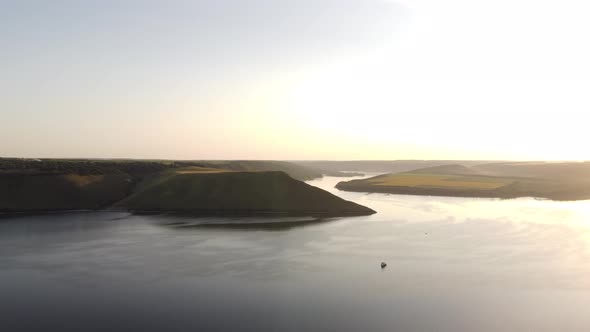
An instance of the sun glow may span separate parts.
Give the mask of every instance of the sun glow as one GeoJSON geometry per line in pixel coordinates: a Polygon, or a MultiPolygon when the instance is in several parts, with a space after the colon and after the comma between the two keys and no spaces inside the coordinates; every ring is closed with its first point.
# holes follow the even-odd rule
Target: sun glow
{"type": "MultiPolygon", "coordinates": [[[[283,97],[274,109],[285,115],[291,125],[303,129],[305,144],[316,142],[339,142],[364,151],[359,157],[370,159],[399,158],[493,159],[578,160],[588,159],[587,151],[581,147],[587,136],[584,130],[586,116],[579,108],[585,105],[575,105],[567,100],[567,94],[575,94],[542,82],[515,82],[511,84],[496,82],[466,82],[458,80],[420,80],[395,76],[396,68],[389,59],[372,58],[313,69],[290,78],[290,85],[286,85],[283,97]]],[[[334,158],[348,158],[329,148],[327,154],[334,158]]],[[[318,151],[318,155],[304,157],[322,158],[318,151]]]]}
{"type": "MultiPolygon", "coordinates": [[[[110,40],[97,41],[96,49],[76,48],[80,67],[45,60],[66,59],[65,48],[44,46],[51,56],[36,58],[41,53],[32,47],[27,62],[17,56],[12,59],[26,71],[8,61],[2,69],[18,79],[1,89],[0,108],[7,112],[0,124],[0,153],[13,156],[64,157],[74,156],[197,159],[454,159],[589,160],[590,154],[586,148],[590,82],[590,45],[583,42],[590,27],[587,2],[567,0],[557,6],[549,2],[537,1],[398,0],[387,12],[367,4],[374,16],[359,14],[354,7],[335,16],[336,6],[319,14],[313,7],[309,10],[319,31],[307,32],[299,24],[278,33],[294,37],[288,42],[269,33],[266,26],[233,25],[218,39],[179,33],[197,21],[192,16],[179,23],[175,18],[161,26],[161,34],[139,39],[173,43],[168,51],[146,44],[128,55],[100,53],[109,49],[110,40]],[[240,29],[246,29],[241,36],[253,44],[232,42],[240,29]],[[325,25],[314,15],[337,21],[325,25]],[[125,61],[144,57],[145,62],[125,61]]],[[[84,41],[68,27],[62,32],[69,45],[86,45],[84,41]]],[[[114,39],[131,27],[112,25],[114,39]]],[[[12,43],[22,46],[27,38],[13,38],[12,43]]],[[[121,37],[121,45],[130,39],[121,37]]]]}

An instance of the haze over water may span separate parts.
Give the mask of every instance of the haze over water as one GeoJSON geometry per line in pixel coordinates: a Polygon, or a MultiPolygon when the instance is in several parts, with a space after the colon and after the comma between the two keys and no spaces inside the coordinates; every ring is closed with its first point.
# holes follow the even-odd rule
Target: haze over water
{"type": "Polygon", "coordinates": [[[229,222],[233,219],[209,219],[195,220],[165,216],[141,216],[122,213],[78,213],[0,218],[0,326],[9,331],[141,330],[145,331],[204,330],[232,330],[430,331],[589,331],[590,278],[590,201],[558,202],[530,199],[505,200],[391,195],[342,192],[332,187],[343,178],[326,177],[309,183],[376,210],[377,214],[366,217],[340,218],[297,227],[238,228],[224,227],[177,227],[169,224],[192,222],[229,222]],[[382,260],[389,264],[383,271],[378,267],[382,260]]]}

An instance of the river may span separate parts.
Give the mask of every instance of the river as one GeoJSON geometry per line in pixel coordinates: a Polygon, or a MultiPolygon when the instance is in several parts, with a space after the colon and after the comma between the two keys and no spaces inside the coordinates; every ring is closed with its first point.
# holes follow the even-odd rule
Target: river
{"type": "MultiPolygon", "coordinates": [[[[343,178],[326,177],[309,183],[379,211],[373,216],[341,218],[271,227],[230,227],[235,219],[194,219],[165,216],[143,216],[117,212],[87,212],[0,218],[0,331],[414,331],[461,332],[494,331],[590,331],[590,201],[558,202],[528,198],[509,200],[412,196],[342,192],[332,187],[343,178]],[[203,223],[225,223],[225,226],[197,226],[203,223]],[[380,266],[382,260],[388,264],[384,270],[380,266]]],[[[269,221],[250,218],[245,222],[254,223],[269,221]]]]}

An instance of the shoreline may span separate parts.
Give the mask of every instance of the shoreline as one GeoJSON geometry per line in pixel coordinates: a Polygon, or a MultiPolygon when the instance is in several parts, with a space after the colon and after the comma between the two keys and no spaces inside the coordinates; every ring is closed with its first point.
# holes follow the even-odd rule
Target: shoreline
{"type": "Polygon", "coordinates": [[[333,213],[318,211],[301,212],[297,211],[242,211],[238,210],[234,211],[214,210],[139,210],[117,209],[101,209],[97,210],[87,209],[77,209],[75,210],[42,210],[20,211],[0,211],[0,217],[24,216],[31,215],[29,216],[56,214],[91,213],[125,213],[137,215],[166,215],[192,217],[198,218],[203,217],[298,217],[323,218],[355,217],[360,216],[369,216],[378,212],[371,209],[371,212],[351,212],[333,213]]]}
{"type": "Polygon", "coordinates": [[[575,197],[565,197],[568,195],[554,196],[548,196],[536,195],[532,193],[524,194],[504,194],[496,192],[491,192],[487,194],[484,192],[475,193],[452,191],[441,189],[426,189],[410,187],[363,188],[353,188],[339,185],[336,185],[336,189],[343,191],[365,193],[369,194],[373,193],[380,194],[406,195],[413,196],[451,197],[464,198],[498,199],[505,200],[523,198],[530,198],[542,200],[546,200],[559,202],[580,201],[590,200],[590,195],[575,197]]]}

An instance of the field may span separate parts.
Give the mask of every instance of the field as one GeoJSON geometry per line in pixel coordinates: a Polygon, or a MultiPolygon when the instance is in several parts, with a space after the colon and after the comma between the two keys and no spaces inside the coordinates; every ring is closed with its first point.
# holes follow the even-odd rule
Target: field
{"type": "Polygon", "coordinates": [[[583,200],[590,199],[590,163],[586,162],[535,163],[504,162],[471,166],[457,165],[444,165],[424,168],[401,173],[393,173],[377,176],[372,178],[344,181],[337,184],[336,188],[348,191],[385,193],[415,195],[472,197],[514,198],[519,197],[533,197],[557,200],[583,200]]]}
{"type": "Polygon", "coordinates": [[[219,173],[232,172],[231,170],[227,170],[218,168],[214,168],[202,167],[195,166],[193,167],[189,167],[180,169],[175,171],[176,174],[198,174],[215,173],[219,173]]]}
{"type": "Polygon", "coordinates": [[[511,184],[514,180],[507,178],[476,176],[470,176],[439,174],[413,173],[396,173],[378,177],[368,180],[369,183],[379,186],[413,187],[430,188],[463,189],[476,189],[485,190],[496,189],[511,184]]]}

